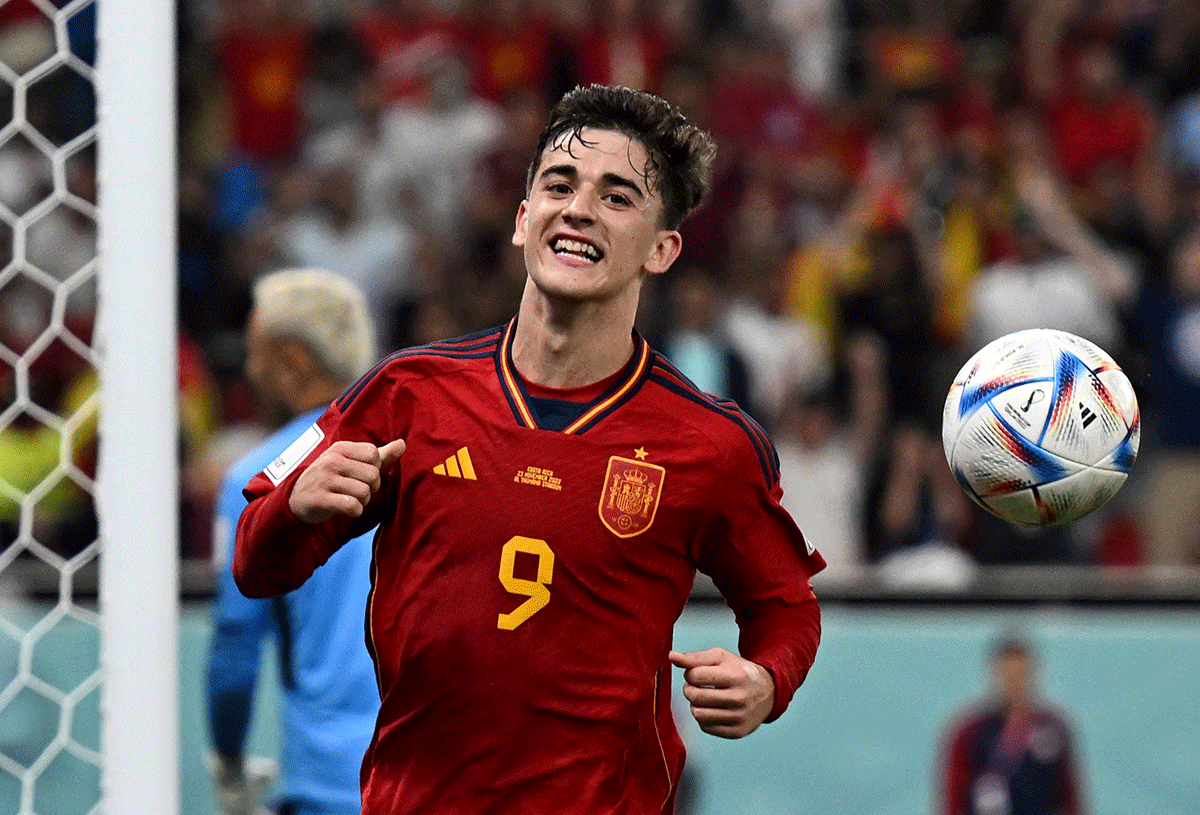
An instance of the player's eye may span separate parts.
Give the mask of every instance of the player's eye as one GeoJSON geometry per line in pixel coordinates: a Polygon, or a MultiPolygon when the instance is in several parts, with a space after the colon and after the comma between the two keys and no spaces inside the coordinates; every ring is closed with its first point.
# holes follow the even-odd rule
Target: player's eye
{"type": "Polygon", "coordinates": [[[555,181],[546,185],[546,191],[553,195],[568,195],[571,193],[571,189],[570,185],[562,181],[555,181]]]}
{"type": "Polygon", "coordinates": [[[631,206],[632,202],[630,198],[620,193],[613,192],[605,196],[606,199],[612,203],[622,207],[627,206],[631,206]]]}

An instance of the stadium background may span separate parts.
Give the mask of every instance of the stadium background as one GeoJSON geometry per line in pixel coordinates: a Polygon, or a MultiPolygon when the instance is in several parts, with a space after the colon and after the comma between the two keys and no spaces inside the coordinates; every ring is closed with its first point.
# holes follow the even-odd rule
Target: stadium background
{"type": "MultiPolygon", "coordinates": [[[[982,688],[985,647],[998,633],[1027,629],[1044,655],[1046,690],[1079,724],[1089,796],[1099,813],[1194,812],[1200,769],[1195,671],[1200,626],[1191,618],[1200,590],[1194,563],[1159,558],[1149,541],[1161,513],[1194,509],[1200,429],[1194,405],[1200,337],[1177,335],[1189,357],[1170,360],[1140,305],[1093,291],[1077,333],[1098,336],[1129,370],[1145,406],[1145,441],[1134,479],[1105,511],[1065,531],[1031,535],[992,523],[969,507],[938,505],[938,477],[912,462],[928,459],[947,376],[993,325],[970,316],[974,283],[993,262],[1013,257],[1030,217],[1019,179],[1048,180],[1101,248],[1129,259],[1145,290],[1168,291],[1161,322],[1195,303],[1173,286],[1171,269],[1200,229],[1200,8],[1186,0],[1107,0],[1103,3],[959,0],[679,0],[665,3],[471,2],[180,3],[179,341],[182,453],[184,811],[205,812],[212,799],[198,761],[204,743],[198,693],[211,553],[207,511],[220,469],[261,435],[263,423],[239,370],[249,281],[285,263],[341,264],[371,292],[387,348],[495,324],[509,315],[521,282],[504,242],[544,103],[577,81],[623,81],[662,92],[716,132],[722,151],[713,198],[684,235],[690,250],[663,286],[648,289],[640,329],[749,407],[803,463],[805,409],[830,405],[836,429],[852,436],[856,397],[874,396],[879,413],[863,457],[818,459],[859,486],[831,572],[817,588],[829,607],[824,646],[811,678],[786,718],[740,745],[693,738],[706,812],[929,812],[937,741],[942,720],[982,688]],[[924,495],[897,529],[881,524],[889,483],[915,477],[924,495]],[[393,59],[413,42],[432,48],[422,59],[393,59]],[[862,383],[872,361],[886,360],[882,377],[862,383]],[[931,262],[921,237],[938,237],[931,262]]],[[[64,68],[31,91],[27,119],[59,145],[91,126],[95,98],[80,73],[64,68]]],[[[27,261],[65,281],[95,252],[95,222],[61,206],[30,231],[27,261]]],[[[96,537],[89,496],[66,481],[38,505],[38,541],[63,558],[80,552],[96,537]]],[[[65,689],[93,664],[95,631],[65,619],[37,641],[34,674],[65,689]]],[[[23,490],[36,483],[58,446],[26,415],[1,428],[0,475],[23,490]]],[[[35,360],[32,400],[68,412],[91,387],[85,359],[56,344],[35,360]]],[[[3,344],[19,353],[44,326],[49,293],[18,274],[0,287],[3,344]]],[[[17,71],[53,45],[37,4],[12,0],[0,6],[0,53],[17,71]]],[[[0,716],[3,754],[32,759],[58,723],[36,694],[21,694],[0,716]]],[[[0,199],[16,213],[44,193],[49,169],[26,139],[5,143],[0,199]]],[[[12,615],[37,619],[58,579],[39,557],[19,557],[3,572],[12,615]]],[[[44,812],[88,811],[91,768],[69,765],[47,771],[38,794],[65,796],[44,812]]],[[[729,623],[701,596],[680,628],[680,645],[730,636],[729,623]]],[[[70,194],[95,201],[94,160],[84,149],[66,167],[70,194]]],[[[95,302],[83,285],[68,298],[67,328],[89,340],[95,302]]],[[[91,63],[96,47],[84,12],[68,26],[72,51],[91,63]]],[[[16,539],[15,504],[0,494],[0,546],[16,539]]],[[[72,725],[89,744],[95,724],[86,699],[72,725]]],[[[0,677],[17,672],[17,644],[4,639],[0,677]]],[[[74,585],[85,606],[94,588],[84,567],[74,585]]],[[[255,733],[263,752],[274,750],[269,718],[255,733]]],[[[85,471],[94,463],[85,438],[75,453],[85,471]]]]}

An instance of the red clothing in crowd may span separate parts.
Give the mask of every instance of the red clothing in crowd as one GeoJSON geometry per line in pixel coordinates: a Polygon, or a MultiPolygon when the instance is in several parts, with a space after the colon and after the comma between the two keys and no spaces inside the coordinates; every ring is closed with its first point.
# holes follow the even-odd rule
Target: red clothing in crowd
{"type": "Polygon", "coordinates": [[[254,28],[239,26],[228,28],[220,36],[219,51],[231,108],[232,139],[236,148],[253,157],[267,159],[286,155],[298,149],[303,127],[302,91],[309,60],[310,31],[299,23],[281,27],[254,28]]]}
{"type": "Polygon", "coordinates": [[[1131,171],[1146,148],[1151,131],[1143,106],[1133,94],[1123,93],[1108,100],[1090,100],[1075,94],[1066,93],[1056,98],[1047,112],[1049,133],[1057,156],[1068,181],[1075,185],[1085,185],[1096,170],[1110,162],[1127,172],[1131,171]]]}
{"type": "Polygon", "coordinates": [[[548,87],[552,36],[552,28],[545,21],[533,16],[518,20],[498,22],[485,15],[471,27],[467,37],[476,92],[484,98],[502,104],[510,94],[528,89],[542,92],[548,87]]]}
{"type": "Polygon", "coordinates": [[[447,55],[459,54],[462,49],[462,33],[456,20],[432,13],[409,16],[390,15],[381,12],[368,10],[356,16],[352,22],[354,32],[364,46],[387,99],[391,101],[413,100],[422,93],[426,74],[434,61],[447,55]]]}

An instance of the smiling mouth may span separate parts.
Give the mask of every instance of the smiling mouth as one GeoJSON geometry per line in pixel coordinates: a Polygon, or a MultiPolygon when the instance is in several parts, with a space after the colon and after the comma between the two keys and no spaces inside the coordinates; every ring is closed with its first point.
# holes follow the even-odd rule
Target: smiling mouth
{"type": "Polygon", "coordinates": [[[603,253],[598,248],[587,242],[563,237],[558,237],[551,242],[551,249],[560,257],[591,262],[596,262],[603,258],[603,253]]]}

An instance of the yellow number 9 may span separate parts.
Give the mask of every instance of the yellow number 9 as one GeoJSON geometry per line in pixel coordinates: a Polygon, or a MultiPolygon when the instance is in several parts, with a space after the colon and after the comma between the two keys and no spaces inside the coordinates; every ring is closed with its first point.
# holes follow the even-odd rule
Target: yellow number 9
{"type": "Polygon", "coordinates": [[[502,547],[499,575],[499,580],[507,592],[528,598],[510,613],[499,613],[497,627],[504,630],[513,630],[547,605],[550,599],[550,592],[547,586],[551,583],[554,564],[554,554],[544,540],[515,536],[502,547]],[[514,575],[516,556],[518,551],[538,557],[537,576],[536,581],[519,578],[514,575]]]}

